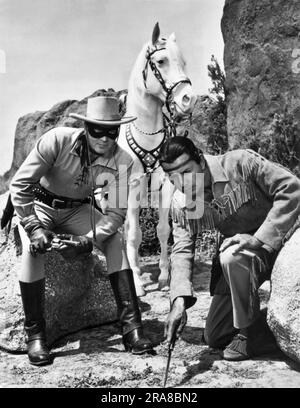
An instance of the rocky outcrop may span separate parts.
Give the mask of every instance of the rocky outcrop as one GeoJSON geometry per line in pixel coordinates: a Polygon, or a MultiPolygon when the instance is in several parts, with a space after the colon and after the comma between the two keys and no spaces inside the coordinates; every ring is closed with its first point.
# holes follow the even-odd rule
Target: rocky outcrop
{"type": "MultiPolygon", "coordinates": [[[[72,263],[66,262],[57,252],[53,251],[46,255],[46,308],[47,336],[50,343],[65,335],[88,327],[95,326],[114,321],[117,317],[117,310],[109,280],[106,274],[105,257],[94,254],[82,259],[73,260],[72,263]]],[[[16,241],[14,237],[14,224],[11,232],[7,238],[4,233],[0,231],[0,347],[12,351],[21,351],[25,349],[23,326],[23,313],[17,274],[20,268],[21,257],[16,255],[16,241]]],[[[0,198],[1,208],[2,206],[6,195],[0,198]]]]}
{"type": "Polygon", "coordinates": [[[268,305],[268,324],[272,331],[281,350],[291,358],[300,363],[300,276],[299,272],[300,258],[300,254],[299,250],[300,244],[300,229],[298,229],[282,249],[279,254],[274,266],[271,279],[271,294],[268,305]]]}
{"type": "MultiPolygon", "coordinates": [[[[287,141],[286,149],[293,149],[290,153],[300,157],[300,141],[298,136],[300,128],[300,108],[299,104],[300,92],[300,2],[296,0],[226,0],[222,22],[222,31],[225,45],[224,54],[228,108],[228,129],[230,148],[255,145],[259,148],[260,142],[264,137],[271,138],[278,123],[278,119],[289,125],[290,129],[285,128],[281,129],[281,135],[287,133],[287,137],[297,139],[287,141]]],[[[292,163],[286,163],[294,167],[299,166],[299,161],[295,158],[292,163]]]]}

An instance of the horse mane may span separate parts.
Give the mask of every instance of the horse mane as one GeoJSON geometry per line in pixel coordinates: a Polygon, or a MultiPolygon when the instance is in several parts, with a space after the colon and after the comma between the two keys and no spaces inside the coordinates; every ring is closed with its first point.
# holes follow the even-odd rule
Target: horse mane
{"type": "Polygon", "coordinates": [[[143,77],[142,72],[144,70],[146,63],[146,52],[148,47],[150,43],[149,42],[144,44],[140,52],[137,57],[129,78],[128,93],[129,93],[135,89],[135,88],[139,89],[144,87],[143,77]]]}

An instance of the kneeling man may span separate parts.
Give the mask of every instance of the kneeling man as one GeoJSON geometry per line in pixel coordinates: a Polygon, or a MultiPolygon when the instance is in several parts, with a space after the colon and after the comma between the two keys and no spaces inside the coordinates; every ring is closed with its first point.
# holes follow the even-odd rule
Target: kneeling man
{"type": "Polygon", "coordinates": [[[258,333],[256,329],[260,310],[258,288],[270,275],[276,257],[283,244],[299,225],[300,205],[300,180],[287,169],[266,159],[252,150],[234,150],[218,156],[205,155],[187,138],[178,136],[169,140],[162,146],[160,162],[164,170],[177,189],[174,195],[172,213],[174,242],[171,259],[171,310],[166,323],[167,339],[170,343],[178,328],[184,325],[185,310],[196,302],[193,292],[192,281],[192,273],[197,233],[209,229],[218,230],[222,235],[224,242],[220,242],[218,256],[213,263],[211,290],[213,297],[206,323],[204,336],[208,346],[224,349],[223,358],[233,361],[248,359],[259,354],[256,339],[258,333]],[[190,203],[175,205],[183,197],[190,196],[190,203]],[[199,203],[203,205],[204,211],[200,211],[199,203]],[[195,216],[195,211],[199,210],[200,217],[195,216]],[[194,201],[198,204],[192,209],[194,201]]]}

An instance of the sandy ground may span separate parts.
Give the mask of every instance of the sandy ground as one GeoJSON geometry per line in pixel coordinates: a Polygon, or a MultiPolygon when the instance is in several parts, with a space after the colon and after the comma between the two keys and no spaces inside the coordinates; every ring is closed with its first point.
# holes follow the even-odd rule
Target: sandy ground
{"type": "MultiPolygon", "coordinates": [[[[143,258],[143,276],[148,294],[140,300],[147,334],[156,346],[156,355],[135,356],[124,351],[117,323],[75,333],[65,338],[53,349],[54,357],[53,365],[38,368],[30,365],[26,355],[13,355],[0,352],[0,387],[131,387],[161,387],[167,360],[167,350],[163,338],[164,323],[169,309],[169,300],[168,293],[158,291],[157,275],[158,271],[157,257],[143,258]]],[[[206,316],[211,299],[208,290],[210,264],[198,262],[194,278],[194,286],[198,300],[194,307],[188,310],[188,322],[182,337],[176,344],[172,358],[167,386],[182,388],[196,387],[215,388],[251,388],[300,387],[300,367],[276,349],[270,354],[242,362],[225,362],[220,351],[209,349],[201,340],[206,316]]],[[[260,292],[264,304],[268,300],[268,285],[264,285],[260,292]]]]}

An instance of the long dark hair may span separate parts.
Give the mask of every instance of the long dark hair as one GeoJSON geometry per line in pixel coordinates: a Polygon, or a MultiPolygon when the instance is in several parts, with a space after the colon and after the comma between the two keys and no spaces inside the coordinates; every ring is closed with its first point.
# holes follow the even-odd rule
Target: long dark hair
{"type": "Polygon", "coordinates": [[[171,163],[175,161],[179,157],[183,154],[186,154],[193,160],[200,165],[201,157],[203,153],[201,149],[197,149],[192,140],[186,137],[180,136],[175,136],[175,137],[168,139],[162,146],[160,150],[159,160],[161,164],[166,163],[171,163]]]}

